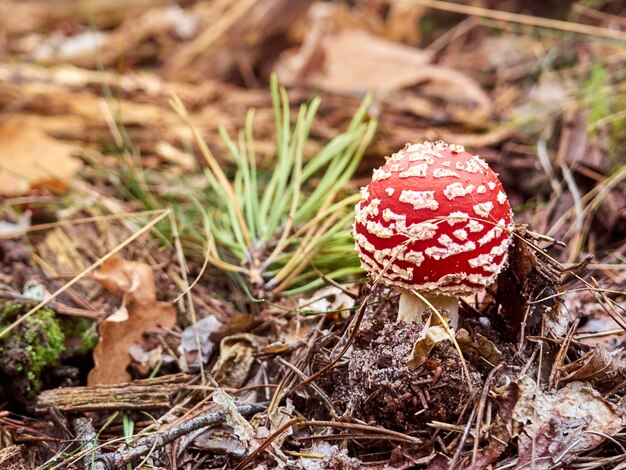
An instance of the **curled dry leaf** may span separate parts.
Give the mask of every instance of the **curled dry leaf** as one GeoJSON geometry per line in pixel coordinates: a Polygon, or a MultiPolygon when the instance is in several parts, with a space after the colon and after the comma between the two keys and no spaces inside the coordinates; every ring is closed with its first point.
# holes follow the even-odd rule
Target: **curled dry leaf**
{"type": "Polygon", "coordinates": [[[533,462],[536,469],[547,469],[559,464],[566,464],[579,453],[592,450],[602,443],[609,436],[613,436],[624,427],[624,417],[591,386],[582,382],[573,382],[553,393],[538,392],[534,381],[526,377],[518,380],[521,390],[521,396],[513,412],[514,420],[522,424],[518,431],[519,437],[519,459],[516,466],[523,467],[533,462]]]}
{"type": "Polygon", "coordinates": [[[626,362],[622,351],[611,352],[600,346],[598,346],[591,351],[575,361],[571,363],[568,367],[569,374],[562,380],[569,381],[585,381],[593,383],[602,390],[608,390],[617,384],[615,383],[623,380],[626,369],[626,362]]]}
{"type": "Polygon", "coordinates": [[[209,427],[196,435],[193,440],[193,446],[198,449],[210,452],[214,454],[225,454],[242,460],[247,454],[247,449],[239,438],[234,432],[231,426],[224,424],[209,427]]]}
{"type": "Polygon", "coordinates": [[[223,326],[222,322],[217,319],[215,315],[210,315],[198,321],[195,325],[188,326],[182,333],[180,348],[182,352],[181,362],[190,370],[196,370],[200,368],[200,361],[207,363],[211,356],[215,347],[216,343],[214,336],[223,326]],[[200,347],[201,352],[197,350],[200,347]]]}
{"type": "Polygon", "coordinates": [[[212,426],[203,431],[199,432],[194,438],[194,446],[201,449],[221,454],[229,454],[241,459],[246,456],[250,449],[256,447],[256,436],[255,429],[238,410],[234,398],[221,388],[217,388],[213,395],[213,402],[222,407],[228,412],[225,418],[225,423],[217,426],[212,426]]]}
{"type": "Polygon", "coordinates": [[[93,277],[110,292],[123,296],[125,300],[124,305],[116,312],[101,323],[99,327],[100,340],[93,353],[95,366],[88,375],[88,385],[113,384],[130,381],[131,377],[126,370],[131,361],[130,348],[134,344],[144,345],[143,335],[147,332],[158,331],[158,327],[172,328],[176,321],[176,313],[174,307],[168,303],[156,300],[156,288],[152,269],[143,263],[128,261],[118,257],[114,257],[105,262],[100,270],[93,277]]]}
{"type": "Polygon", "coordinates": [[[254,361],[254,354],[258,353],[267,343],[267,339],[248,333],[242,333],[233,335],[223,338],[220,344],[220,355],[212,373],[215,379],[221,385],[227,387],[239,388],[244,384],[249,374],[252,365],[254,361]]]}
{"type": "MultiPolygon", "coordinates": [[[[294,416],[295,409],[291,400],[287,398],[285,406],[278,407],[268,413],[261,413],[252,418],[252,423],[256,430],[257,443],[260,445],[290,421],[294,416]]],[[[272,455],[274,459],[274,466],[271,468],[286,468],[287,464],[292,465],[293,461],[290,462],[288,457],[281,449],[284,443],[293,433],[293,427],[291,426],[283,430],[284,431],[274,437],[271,444],[273,450],[272,455]]]]}
{"type": "Polygon", "coordinates": [[[425,329],[420,334],[421,337],[415,342],[411,354],[411,358],[407,361],[408,365],[414,369],[416,369],[423,364],[428,358],[433,347],[440,341],[450,340],[450,337],[443,326],[437,325],[425,329]]]}
{"type": "Polygon", "coordinates": [[[247,448],[250,444],[255,435],[255,432],[253,427],[241,414],[237,409],[234,399],[221,388],[217,388],[213,396],[213,401],[227,410],[226,423],[232,427],[236,436],[242,441],[247,448]]]}
{"type": "Polygon", "coordinates": [[[484,336],[478,333],[474,333],[470,336],[467,330],[461,329],[457,332],[456,337],[457,341],[464,355],[473,362],[477,362],[481,358],[483,359],[493,366],[500,364],[503,358],[503,354],[494,343],[484,336]]]}
{"type": "Polygon", "coordinates": [[[71,146],[54,139],[35,127],[29,127],[15,121],[9,121],[0,127],[0,196],[12,196],[26,193],[31,187],[36,185],[40,186],[53,185],[54,188],[59,189],[58,181],[63,182],[70,178],[84,166],[79,159],[71,156],[71,146]]]}

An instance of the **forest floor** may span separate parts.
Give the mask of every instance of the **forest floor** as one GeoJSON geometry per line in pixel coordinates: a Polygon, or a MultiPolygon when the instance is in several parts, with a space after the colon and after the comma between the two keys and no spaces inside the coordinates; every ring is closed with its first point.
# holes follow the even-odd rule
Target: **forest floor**
{"type": "Polygon", "coordinates": [[[391,468],[577,468],[626,468],[626,133],[626,6],[620,1],[535,2],[483,0],[457,3],[432,0],[261,0],[169,1],[5,0],[0,11],[0,469],[391,468]],[[462,145],[484,158],[499,175],[513,209],[516,228],[507,268],[487,291],[460,299],[460,323],[454,338],[434,335],[432,329],[396,322],[399,292],[368,280],[360,268],[351,233],[359,190],[388,156],[407,144],[438,139],[462,145]]]}

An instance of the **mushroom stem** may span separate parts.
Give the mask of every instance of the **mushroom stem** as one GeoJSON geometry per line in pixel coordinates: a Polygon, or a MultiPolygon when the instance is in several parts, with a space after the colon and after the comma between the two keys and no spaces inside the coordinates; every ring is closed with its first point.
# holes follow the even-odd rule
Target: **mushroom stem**
{"type": "MultiPolygon", "coordinates": [[[[402,292],[400,299],[398,316],[397,321],[401,320],[410,323],[423,324],[424,314],[430,307],[418,297],[409,292],[402,292]]],[[[449,319],[451,327],[456,330],[458,326],[458,298],[453,296],[437,295],[430,295],[422,294],[425,299],[438,309],[442,316],[449,319]]]]}

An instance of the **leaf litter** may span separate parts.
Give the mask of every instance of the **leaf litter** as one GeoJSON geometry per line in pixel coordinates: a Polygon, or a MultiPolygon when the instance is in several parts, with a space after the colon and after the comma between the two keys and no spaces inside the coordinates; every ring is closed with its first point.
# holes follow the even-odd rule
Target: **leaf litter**
{"type": "Polygon", "coordinates": [[[112,293],[122,298],[122,303],[117,310],[99,324],[100,341],[93,351],[95,367],[89,372],[88,385],[111,384],[130,381],[131,376],[126,370],[131,361],[130,348],[137,344],[147,348],[145,335],[159,333],[160,328],[172,328],[176,322],[176,311],[170,303],[157,300],[156,289],[152,269],[145,264],[114,257],[109,260],[94,274],[94,278],[104,287],[112,293]]]}
{"type": "MultiPolygon", "coordinates": [[[[44,389],[97,391],[99,384],[115,384],[155,373],[166,378],[187,371],[172,406],[151,408],[155,422],[139,412],[126,414],[135,423],[136,445],[118,446],[124,423],[115,413],[91,411],[92,433],[107,449],[93,458],[113,466],[143,461],[168,469],[193,463],[214,468],[490,468],[615,467],[623,464],[626,376],[624,332],[625,228],[624,156],[617,144],[624,139],[620,69],[624,64],[623,45],[587,36],[583,48],[561,33],[562,23],[522,31],[516,26],[546,15],[548,6],[525,5],[526,16],[502,14],[497,24],[482,13],[454,16],[442,10],[390,2],[330,2],[271,0],[244,2],[192,2],[171,6],[133,1],[95,6],[91,15],[63,1],[54,14],[33,1],[9,2],[12,15],[0,15],[2,57],[20,57],[0,62],[0,108],[6,115],[2,159],[25,167],[3,182],[0,284],[3,301],[29,307],[29,284],[53,294],[72,277],[114,249],[147,221],[139,213],[172,204],[178,226],[160,224],[124,249],[122,258],[111,258],[93,279],[83,279],[49,303],[60,322],[79,318],[100,336],[92,356],[63,357],[40,374],[44,389]],[[462,299],[460,328],[455,338],[463,357],[441,327],[418,328],[395,322],[397,299],[388,289],[363,284],[356,273],[327,277],[350,267],[350,242],[338,235],[322,258],[300,257],[296,275],[288,279],[298,290],[313,278],[321,282],[296,294],[266,291],[216,266],[201,267],[206,251],[202,215],[189,209],[194,198],[203,204],[215,246],[209,248],[231,266],[253,266],[260,251],[250,244],[238,259],[239,240],[227,240],[216,200],[197,196],[211,187],[196,136],[165,102],[177,94],[196,128],[229,178],[244,154],[249,166],[231,179],[238,198],[247,198],[254,160],[261,184],[272,175],[272,158],[280,144],[266,84],[272,69],[288,87],[287,124],[297,123],[298,106],[320,96],[319,108],[306,142],[289,144],[307,161],[348,126],[366,89],[376,92],[362,119],[379,127],[346,189],[356,193],[382,158],[410,141],[443,138],[464,144],[485,158],[498,172],[515,205],[516,241],[507,270],[483,295],[462,299]],[[193,278],[204,275],[180,300],[193,278]]],[[[72,414],[55,411],[53,394],[39,414],[24,416],[10,402],[0,424],[9,441],[3,465],[15,460],[15,449],[47,468],[90,468],[62,444],[82,436],[72,414]]],[[[621,14],[610,5],[583,8],[580,26],[615,25],[621,14]]],[[[315,174],[303,191],[312,191],[323,177],[315,174]]],[[[3,361],[11,364],[14,352],[3,351],[3,361]]],[[[299,175],[294,169],[284,186],[299,175]]]]}

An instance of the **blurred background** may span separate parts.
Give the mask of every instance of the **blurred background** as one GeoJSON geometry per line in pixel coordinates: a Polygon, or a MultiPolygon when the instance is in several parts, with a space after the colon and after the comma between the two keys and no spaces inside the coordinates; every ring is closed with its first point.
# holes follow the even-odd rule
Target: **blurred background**
{"type": "MultiPolygon", "coordinates": [[[[288,89],[294,107],[320,94],[323,98],[310,146],[337,134],[348,121],[366,92],[373,92],[374,100],[369,112],[381,122],[361,169],[368,170],[380,163],[380,158],[409,142],[439,138],[466,145],[496,165],[516,205],[545,202],[558,195],[558,205],[572,203],[570,191],[562,191],[563,170],[573,173],[582,195],[622,164],[624,156],[619,144],[624,138],[626,100],[624,96],[626,5],[621,1],[504,1],[364,0],[342,1],[285,0],[225,0],[205,1],[115,0],[104,2],[88,0],[20,1],[3,0],[0,5],[0,139],[11,140],[16,129],[38,129],[59,144],[77,144],[82,163],[92,158],[115,166],[107,156],[113,148],[132,144],[144,168],[155,168],[178,160],[192,169],[195,160],[181,154],[189,142],[189,133],[166,104],[173,92],[180,97],[218,159],[223,158],[224,145],[217,135],[219,125],[234,133],[243,127],[247,108],[256,107],[255,142],[259,153],[273,152],[268,78],[273,71],[288,89]]],[[[623,229],[624,198],[613,193],[602,201],[604,217],[599,221],[605,233],[623,229]]],[[[2,193],[12,194],[29,186],[2,172],[2,193]]],[[[552,225],[548,217],[533,221],[538,231],[546,231],[552,225]]],[[[79,163],[66,163],[69,174],[79,163]]],[[[12,167],[13,175],[27,170],[12,167]]]]}

